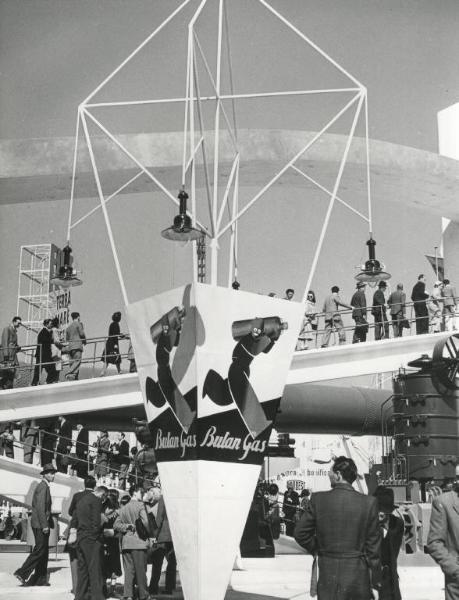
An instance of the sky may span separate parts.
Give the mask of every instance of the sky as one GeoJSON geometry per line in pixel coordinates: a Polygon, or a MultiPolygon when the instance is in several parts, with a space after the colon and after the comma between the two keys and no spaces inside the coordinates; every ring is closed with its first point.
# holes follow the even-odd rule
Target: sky
{"type": "MultiPolygon", "coordinates": [[[[271,4],[368,88],[370,137],[434,152],[438,146],[436,112],[459,100],[459,76],[455,59],[459,54],[459,6],[455,0],[433,3],[429,0],[277,0],[271,4]]],[[[76,107],[179,3],[171,0],[94,0],[0,0],[0,140],[14,139],[51,138],[74,135],[76,107]]],[[[325,207],[315,197],[305,203],[294,190],[279,185],[270,195],[268,204],[255,208],[240,226],[240,278],[245,289],[263,293],[274,291],[281,295],[287,286],[302,291],[325,207]]],[[[235,89],[239,91],[349,85],[349,79],[325,63],[254,0],[233,0],[227,5],[235,89]]],[[[157,194],[141,194],[114,201],[111,215],[131,300],[178,285],[189,276],[190,248],[172,247],[159,238],[159,231],[167,224],[162,201],[157,194]]],[[[2,275],[0,317],[5,323],[16,310],[19,245],[53,241],[59,245],[64,244],[68,202],[10,205],[4,198],[0,202],[0,271],[2,275]]],[[[181,96],[184,88],[186,25],[196,1],[118,78],[97,96],[97,100],[181,96]]],[[[402,198],[391,198],[373,210],[380,258],[384,258],[395,282],[400,279],[409,287],[419,272],[428,268],[423,255],[439,243],[440,222],[403,206],[402,198]]],[[[74,308],[83,312],[91,335],[104,335],[111,313],[123,305],[102,220],[97,217],[75,233],[72,243],[86,284],[75,291],[74,308]]],[[[338,283],[348,299],[353,292],[353,268],[365,258],[366,228],[339,209],[334,212],[313,285],[322,299],[331,284],[338,283]]],[[[238,106],[238,126],[314,130],[335,109],[334,100],[305,102],[297,98],[282,105],[266,101],[238,106]]],[[[174,110],[101,112],[118,132],[181,130],[184,115],[174,110]]],[[[215,6],[210,3],[196,29],[206,54],[215,46],[215,6]]],[[[336,127],[338,134],[349,128],[349,118],[336,127]]],[[[93,205],[95,201],[81,200],[78,211],[93,205]]],[[[203,89],[209,89],[209,82],[202,78],[203,89]]],[[[174,213],[167,208],[167,221],[174,213]]]]}

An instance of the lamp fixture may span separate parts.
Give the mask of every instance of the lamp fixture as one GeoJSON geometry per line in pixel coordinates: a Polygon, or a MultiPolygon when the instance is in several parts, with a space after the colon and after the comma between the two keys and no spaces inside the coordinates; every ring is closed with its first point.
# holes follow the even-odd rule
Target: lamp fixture
{"type": "Polygon", "coordinates": [[[64,257],[63,265],[59,267],[58,275],[50,279],[50,283],[63,288],[75,287],[81,285],[82,285],[82,280],[77,277],[76,272],[72,267],[73,257],[71,256],[72,250],[68,243],[62,250],[64,257]]]}
{"type": "Polygon", "coordinates": [[[373,288],[380,281],[385,281],[391,278],[391,274],[382,270],[386,267],[375,258],[375,249],[376,243],[370,232],[370,238],[366,243],[368,247],[369,254],[369,258],[364,265],[361,265],[361,270],[355,277],[356,280],[360,282],[367,283],[373,288]]]}
{"type": "Polygon", "coordinates": [[[192,226],[191,219],[187,212],[187,200],[189,196],[185,191],[183,186],[178,195],[179,203],[179,214],[174,217],[173,224],[172,226],[162,231],[161,234],[163,238],[173,241],[179,241],[184,242],[201,239],[205,233],[203,231],[192,226]]]}

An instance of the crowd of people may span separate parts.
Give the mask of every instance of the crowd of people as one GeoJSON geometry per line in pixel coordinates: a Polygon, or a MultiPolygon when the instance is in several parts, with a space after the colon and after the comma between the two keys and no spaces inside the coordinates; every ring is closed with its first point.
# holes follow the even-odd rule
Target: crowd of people
{"type": "MultiPolygon", "coordinates": [[[[84,346],[88,343],[79,312],[71,312],[71,321],[65,329],[60,328],[58,317],[44,319],[42,329],[38,332],[34,354],[35,364],[30,385],[35,386],[39,384],[42,372],[46,371],[46,384],[58,383],[62,379],[69,381],[78,379],[83,357],[84,346]],[[64,375],[64,363],[67,367],[64,375]]],[[[22,351],[18,341],[18,330],[22,325],[22,320],[20,316],[15,316],[10,324],[3,329],[1,338],[0,353],[0,389],[12,389],[19,367],[18,353],[22,351]]],[[[117,374],[121,373],[122,354],[120,348],[120,340],[129,339],[129,336],[120,330],[121,312],[113,313],[103,351],[99,359],[103,364],[99,376],[105,376],[110,365],[115,366],[117,374]]],[[[129,372],[136,372],[135,357],[130,344],[126,356],[129,362],[129,372]]]]}
{"type": "Polygon", "coordinates": [[[42,419],[39,426],[36,421],[25,421],[21,423],[0,423],[0,455],[5,455],[9,458],[18,458],[19,452],[15,453],[15,448],[22,448],[24,462],[30,464],[39,462],[41,466],[53,464],[59,472],[84,478],[90,473],[103,484],[123,490],[133,483],[149,485],[156,479],[158,473],[155,454],[153,449],[148,442],[143,443],[140,448],[136,446],[130,447],[124,432],[115,433],[110,436],[107,431],[101,431],[94,443],[89,444],[89,431],[85,425],[78,423],[75,428],[64,415],[53,419],[42,419]],[[14,436],[19,431],[18,439],[14,436]]]}
{"type": "MultiPolygon", "coordinates": [[[[70,522],[63,536],[66,541],[65,550],[69,556],[72,581],[72,592],[77,600],[103,600],[115,594],[118,579],[124,574],[123,598],[131,600],[135,597],[141,600],[148,600],[158,593],[163,561],[167,560],[164,594],[172,595],[176,585],[176,559],[165,505],[159,484],[145,490],[142,485],[132,484],[127,492],[97,484],[96,478],[90,475],[84,479],[84,490],[74,493],[68,510],[70,522]],[[150,582],[147,578],[148,565],[151,564],[150,582]]],[[[13,573],[22,586],[49,586],[48,573],[49,541],[50,531],[55,525],[51,512],[51,496],[49,484],[53,481],[56,470],[52,464],[43,466],[42,479],[33,494],[31,523],[35,540],[34,547],[25,562],[13,573]]]]}
{"type": "MultiPolygon", "coordinates": [[[[403,284],[398,282],[395,290],[388,294],[386,281],[380,281],[372,295],[371,304],[368,303],[365,291],[367,284],[363,282],[357,282],[355,291],[349,303],[341,299],[339,286],[335,285],[331,287],[330,294],[325,297],[321,311],[318,306],[314,290],[309,290],[306,298],[303,322],[295,350],[306,350],[314,346],[329,347],[332,334],[336,335],[339,344],[347,344],[346,329],[343,320],[343,314],[350,314],[354,322],[352,339],[352,343],[366,342],[371,325],[368,320],[369,314],[373,315],[374,339],[378,340],[390,338],[391,325],[393,338],[402,337],[404,329],[410,329],[414,322],[416,334],[437,333],[441,331],[453,331],[457,330],[456,319],[459,321],[458,309],[459,305],[455,289],[448,279],[434,282],[431,292],[426,292],[426,277],[421,273],[412,289],[411,303],[407,302],[403,284]],[[411,305],[413,314],[408,315],[408,309],[411,305]],[[323,324],[319,327],[321,319],[323,324]]],[[[288,288],[284,298],[291,301],[294,296],[294,290],[288,288]]]]}
{"type": "MultiPolygon", "coordinates": [[[[365,342],[370,328],[374,328],[374,340],[389,339],[391,328],[393,337],[402,337],[404,329],[411,329],[413,323],[417,334],[456,330],[456,323],[459,319],[456,291],[448,279],[435,281],[431,290],[426,292],[426,277],[421,273],[412,289],[411,302],[407,302],[403,284],[398,282],[394,291],[387,293],[387,282],[380,281],[372,295],[370,304],[365,293],[366,282],[357,282],[355,292],[349,302],[341,298],[339,285],[334,285],[320,307],[313,290],[308,291],[305,303],[305,313],[295,350],[305,350],[318,346],[325,348],[329,346],[333,335],[341,345],[347,343],[346,331],[353,328],[352,343],[365,342]],[[351,315],[354,326],[344,326],[343,315],[351,315]],[[372,324],[368,321],[369,313],[374,318],[372,324]]],[[[46,384],[57,383],[61,379],[77,381],[82,363],[84,347],[88,342],[79,312],[71,312],[71,321],[65,330],[61,329],[57,318],[43,320],[43,328],[38,332],[35,353],[35,364],[31,378],[31,386],[39,385],[42,370],[46,372],[46,384]],[[64,363],[67,368],[63,375],[64,363]]],[[[0,350],[0,389],[9,389],[13,387],[19,366],[18,353],[22,350],[18,343],[18,330],[22,323],[21,317],[15,316],[10,324],[3,329],[0,350]]],[[[129,339],[129,335],[120,331],[121,311],[113,313],[102,353],[97,359],[103,363],[99,376],[104,376],[111,364],[120,374],[123,356],[120,350],[120,340],[129,339]]],[[[129,372],[136,372],[135,356],[130,343],[127,352],[124,356],[129,362],[129,372]]],[[[294,300],[295,290],[289,287],[282,298],[289,301],[294,300]]],[[[233,290],[241,289],[238,281],[233,283],[233,290]]],[[[269,292],[269,297],[276,297],[277,293],[269,292]]]]}

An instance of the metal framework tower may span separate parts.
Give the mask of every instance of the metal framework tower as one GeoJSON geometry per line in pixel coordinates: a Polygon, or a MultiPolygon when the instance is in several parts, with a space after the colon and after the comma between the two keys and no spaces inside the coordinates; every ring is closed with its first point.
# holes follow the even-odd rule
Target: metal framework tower
{"type": "Polygon", "coordinates": [[[59,248],[52,243],[46,244],[29,245],[21,246],[20,255],[17,314],[23,318],[23,323],[27,328],[26,342],[31,344],[35,339],[35,333],[39,331],[44,319],[54,314],[56,307],[56,303],[54,291],[54,287],[49,281],[56,273],[56,268],[59,258],[59,248]]]}

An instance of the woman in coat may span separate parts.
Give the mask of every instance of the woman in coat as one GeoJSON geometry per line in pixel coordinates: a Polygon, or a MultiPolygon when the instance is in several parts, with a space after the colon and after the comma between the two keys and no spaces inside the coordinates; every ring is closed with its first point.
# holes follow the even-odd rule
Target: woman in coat
{"type": "MultiPolygon", "coordinates": [[[[147,578],[146,574],[147,566],[147,549],[149,545],[149,540],[140,539],[135,522],[139,519],[146,529],[148,529],[149,523],[147,515],[142,499],[142,494],[143,490],[140,486],[136,486],[131,489],[131,500],[125,505],[120,507],[119,514],[114,523],[114,530],[118,532],[122,535],[121,547],[123,560],[124,578],[124,598],[133,598],[134,592],[134,582],[137,583],[139,600],[145,600],[149,599],[149,594],[147,586],[147,578]]],[[[123,504],[123,499],[124,493],[120,499],[120,503],[123,504]]]]}
{"type": "Polygon", "coordinates": [[[119,340],[124,338],[120,330],[121,312],[115,312],[112,316],[112,321],[109,327],[108,336],[101,359],[105,363],[100,374],[101,377],[105,375],[109,364],[112,364],[116,366],[118,374],[120,374],[121,358],[119,346],[119,340]]]}

